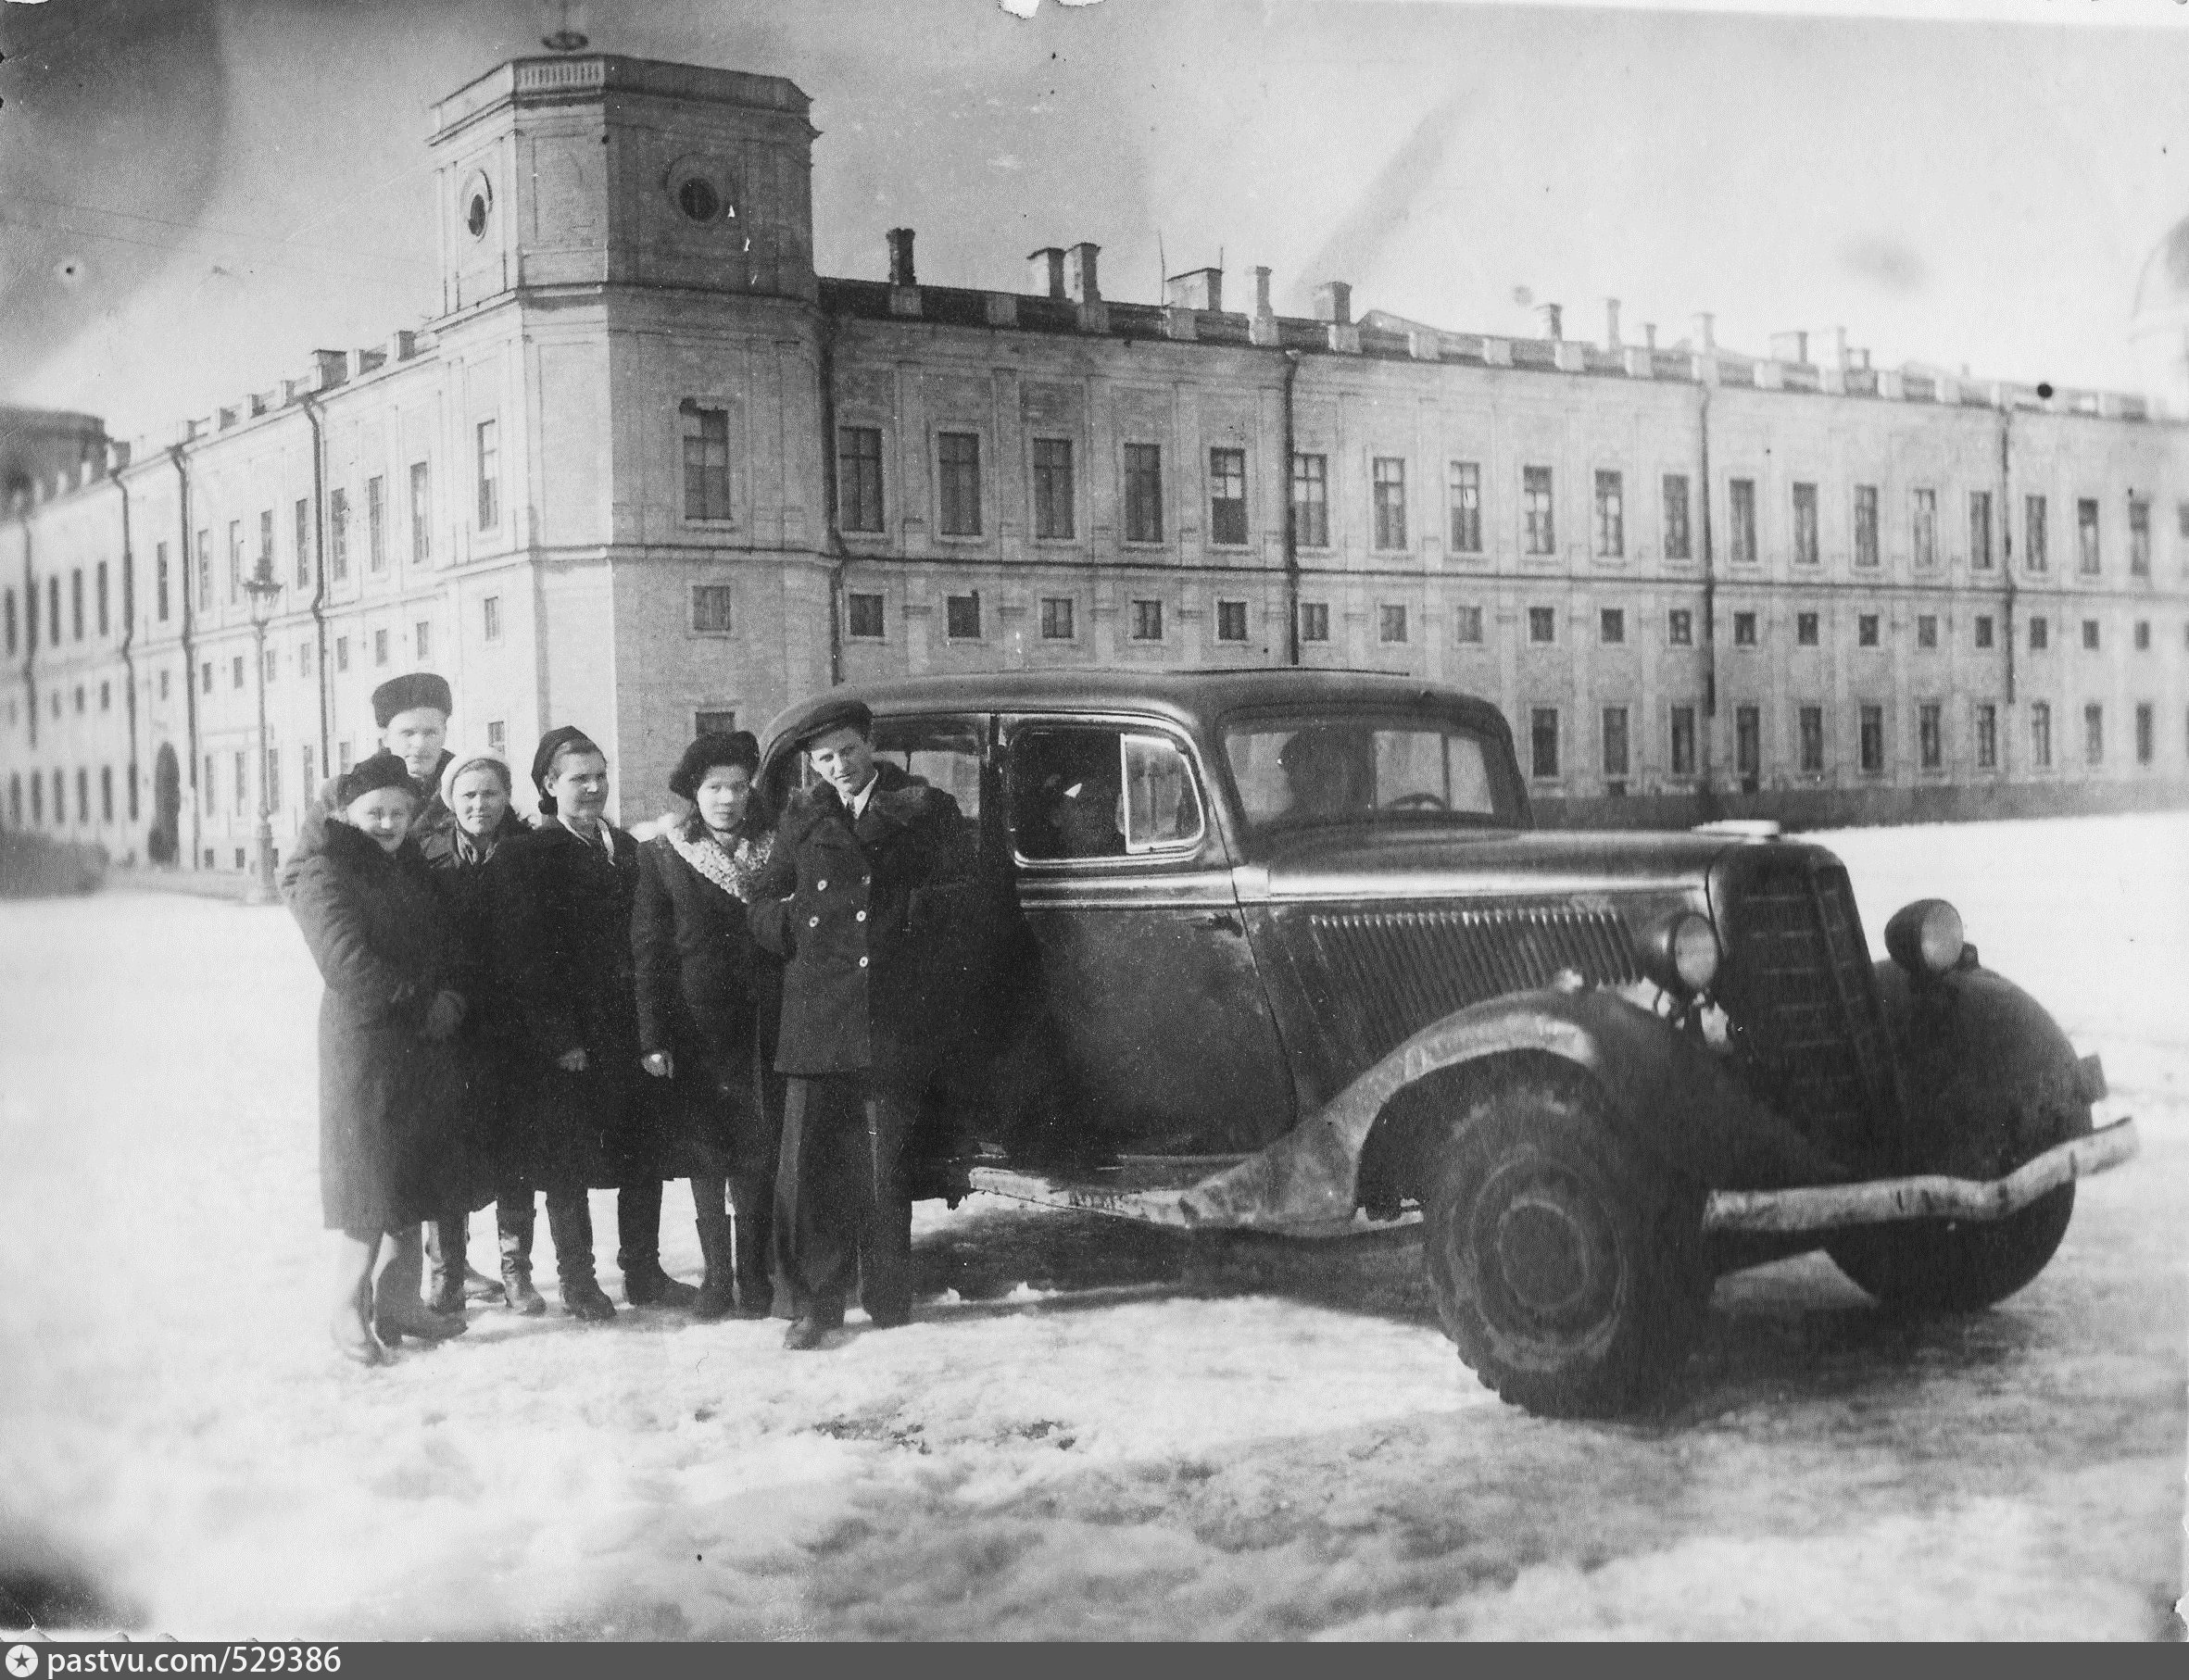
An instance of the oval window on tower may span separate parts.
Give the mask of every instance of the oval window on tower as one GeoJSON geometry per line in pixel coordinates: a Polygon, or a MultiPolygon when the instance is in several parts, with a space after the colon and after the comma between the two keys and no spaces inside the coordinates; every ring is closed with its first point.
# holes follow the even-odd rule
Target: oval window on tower
{"type": "Polygon", "coordinates": [[[472,239],[483,239],[490,221],[493,195],[490,183],[483,173],[475,173],[466,183],[462,197],[464,225],[472,239]]]}
{"type": "Polygon", "coordinates": [[[734,200],[733,175],[723,159],[703,154],[690,154],[675,161],[665,173],[662,183],[668,197],[685,219],[703,227],[734,222],[737,215],[734,200]]]}
{"type": "Polygon", "coordinates": [[[719,196],[712,185],[704,179],[696,176],[683,182],[678,193],[678,203],[685,215],[696,222],[705,222],[714,219],[720,209],[719,196]]]}

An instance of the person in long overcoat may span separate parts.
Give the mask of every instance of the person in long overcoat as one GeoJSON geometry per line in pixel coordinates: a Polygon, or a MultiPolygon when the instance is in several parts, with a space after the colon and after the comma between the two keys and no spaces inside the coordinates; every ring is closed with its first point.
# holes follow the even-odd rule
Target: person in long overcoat
{"type": "Polygon", "coordinates": [[[671,793],[693,804],[691,816],[642,846],[632,929],[642,1061],[669,1120],[669,1172],[689,1177],[705,1270],[694,1312],[700,1318],[765,1317],[771,1310],[771,1209],[780,1127],[775,1078],[767,1064],[780,994],[780,964],[750,936],[747,908],[773,846],[772,826],[753,784],[761,762],[757,739],[743,732],[703,734],[688,746],[669,783],[671,793]]]}
{"type": "Polygon", "coordinates": [[[658,1258],[662,1160],[637,1082],[642,1078],[631,949],[631,912],[638,871],[636,841],[605,821],[609,768],[604,753],[580,731],[565,726],[543,736],[532,768],[541,815],[537,827],[499,846],[485,866],[497,984],[517,1020],[505,1200],[545,1191],[563,1310],[585,1319],[611,1319],[615,1309],[596,1280],[588,1188],[618,1189],[619,1265],[629,1304],[692,1306],[698,1290],[665,1274],[658,1258]]]}
{"type": "Polygon", "coordinates": [[[937,958],[947,944],[932,918],[960,911],[942,889],[972,878],[976,854],[955,798],[873,755],[871,711],[849,699],[817,712],[799,740],[821,782],[789,800],[750,912],[756,940],[786,959],[776,1068],[788,1077],[775,1206],[776,1266],[796,1318],[785,1338],[787,1348],[816,1348],[841,1321],[855,1267],[862,1303],[876,1326],[901,1324],[910,1317],[910,1193],[904,1151],[924,1088],[950,1054],[962,984],[937,958]]]}
{"type": "Polygon", "coordinates": [[[336,793],[345,821],[327,823],[290,876],[288,901],[325,983],[319,1021],[321,1201],[324,1223],[339,1236],[332,1333],[343,1354],[364,1364],[384,1362],[388,1343],[407,1334],[433,1342],[459,1332],[464,1324],[427,1311],[418,1298],[419,1224],[466,1171],[453,1136],[460,1078],[450,1042],[466,1011],[458,979],[459,946],[422,858],[407,837],[418,794],[400,759],[378,753],[341,777],[336,793]]]}
{"type": "MultiPolygon", "coordinates": [[[[516,1022],[496,980],[484,867],[500,845],[527,832],[527,826],[511,806],[513,777],[507,761],[491,750],[446,754],[438,800],[452,821],[415,835],[459,940],[459,989],[469,1005],[456,1045],[463,1074],[462,1120],[473,1174],[461,1197],[438,1210],[426,1228],[428,1304],[437,1312],[461,1314],[467,1292],[469,1213],[497,1199],[502,1186],[503,1114],[508,1103],[516,1022]]],[[[544,1311],[546,1305],[529,1280],[534,1219],[531,1195],[510,1198],[508,1219],[497,1216],[502,1294],[510,1308],[531,1316],[544,1311]]]]}

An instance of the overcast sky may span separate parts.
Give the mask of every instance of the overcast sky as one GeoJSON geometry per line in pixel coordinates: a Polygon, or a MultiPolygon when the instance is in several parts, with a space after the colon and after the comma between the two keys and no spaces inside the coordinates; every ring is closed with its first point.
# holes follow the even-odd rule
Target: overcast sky
{"type": "MultiPolygon", "coordinates": [[[[814,99],[816,257],[824,274],[880,276],[887,227],[914,226],[924,281],[1020,290],[1032,247],[1095,240],[1109,296],[1153,300],[1160,271],[1225,261],[1232,303],[1251,300],[1253,265],[1273,267],[1279,308],[1305,314],[1317,281],[1351,280],[1356,302],[1464,330],[1541,331],[1520,298],[1563,303],[1569,335],[1600,335],[1604,295],[1621,297],[1629,337],[1654,320],[1668,344],[1711,309],[1721,344],[1762,352],[1773,329],[1843,325],[1885,366],[1917,358],[2010,378],[2141,388],[2127,326],[2144,257],[2189,207],[2189,8],[2170,0],[1952,0],[1930,20],[1579,6],[1117,0],[1010,17],[992,0],[592,0],[578,19],[596,49],[787,75],[814,99]]],[[[116,435],[166,439],[178,420],[301,372],[312,348],[376,342],[429,318],[439,297],[430,201],[429,104],[509,56],[536,53],[564,8],[542,0],[0,0],[0,399],[102,413],[116,435]]]]}

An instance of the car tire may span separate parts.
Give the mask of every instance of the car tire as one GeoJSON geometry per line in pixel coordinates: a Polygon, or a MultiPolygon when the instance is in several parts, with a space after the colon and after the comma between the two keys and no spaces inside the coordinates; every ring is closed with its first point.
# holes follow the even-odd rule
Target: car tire
{"type": "Polygon", "coordinates": [[[1703,1186],[1681,1180],[1613,1133],[1595,1095],[1579,1084],[1530,1080],[1503,1085],[1477,1098],[1445,1135],[1423,1197],[1427,1268],[1443,1327],[1466,1364],[1508,1402],[1548,1416],[1601,1416],[1635,1409],[1652,1400],[1682,1368],[1699,1335],[1712,1283],[1702,1242],[1703,1186]]]}
{"type": "Polygon", "coordinates": [[[1888,1309],[1906,1313],[1966,1313],[1986,1309],[2022,1289],[2043,1271],[2064,1238],[2074,1207],[2075,1186],[2069,1183],[2006,1219],[1993,1222],[1929,1220],[1858,1229],[1833,1237],[1826,1246],[1830,1259],[1848,1278],[1888,1309]]]}

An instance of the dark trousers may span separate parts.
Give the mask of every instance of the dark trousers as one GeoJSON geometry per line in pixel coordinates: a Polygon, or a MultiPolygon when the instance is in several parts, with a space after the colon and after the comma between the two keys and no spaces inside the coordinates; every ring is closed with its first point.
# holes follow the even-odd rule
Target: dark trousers
{"type": "Polygon", "coordinates": [[[878,1323],[899,1323],[910,1314],[910,1204],[903,1151],[915,1112],[903,1097],[874,1086],[865,1073],[789,1077],[775,1189],[774,1235],[777,1274],[791,1293],[790,1311],[832,1324],[840,1322],[855,1276],[863,1307],[878,1323]]]}

